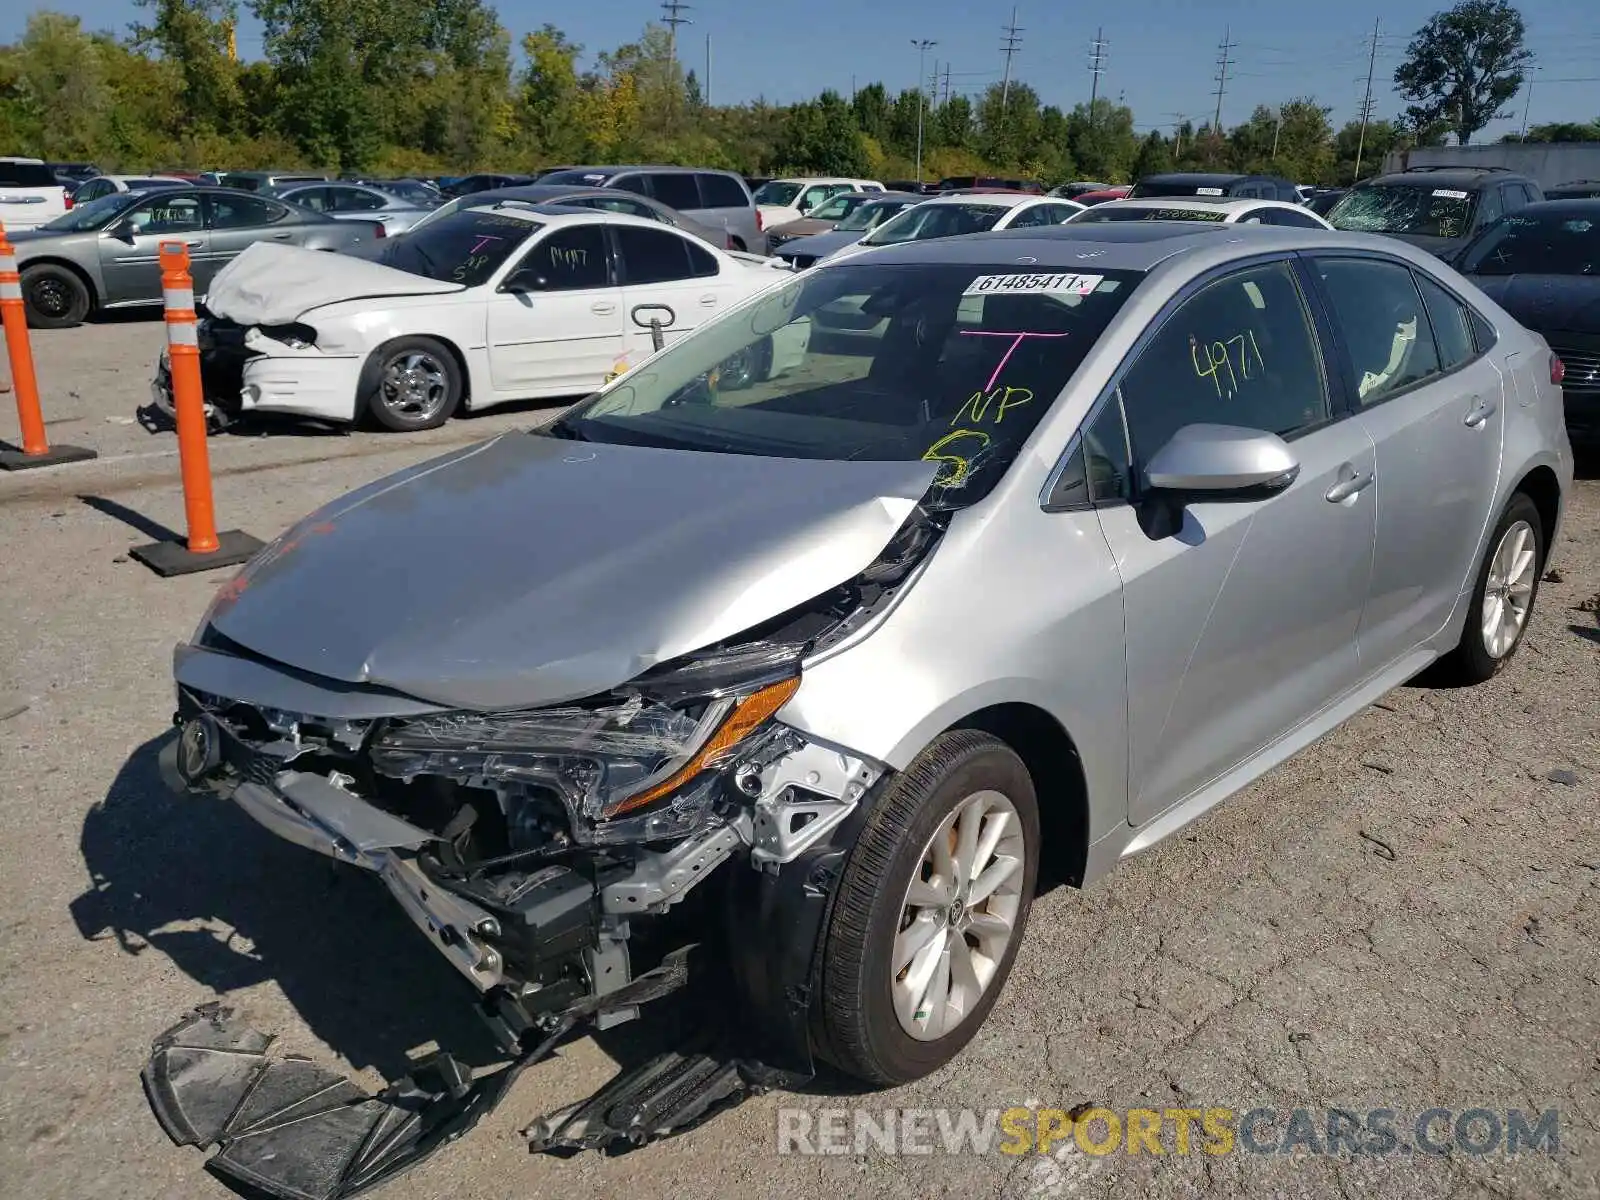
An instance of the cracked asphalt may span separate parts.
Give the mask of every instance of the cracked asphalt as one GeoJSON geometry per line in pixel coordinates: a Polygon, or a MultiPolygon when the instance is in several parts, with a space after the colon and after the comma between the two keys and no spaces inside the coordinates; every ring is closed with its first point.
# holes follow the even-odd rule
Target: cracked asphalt
{"type": "MultiPolygon", "coordinates": [[[[592,1092],[630,1051],[627,1036],[577,1040],[525,1077],[476,1131],[379,1194],[481,1200],[535,1196],[964,1197],[1535,1197],[1600,1195],[1600,467],[1588,462],[1571,501],[1555,579],[1543,583],[1530,632],[1516,659],[1489,685],[1464,691],[1406,685],[1200,821],[1083,894],[1062,888],[1040,897],[1011,980],[987,1027],[958,1061],[917,1085],[860,1097],[826,1077],[804,1094],[765,1094],[681,1137],[620,1157],[534,1158],[516,1134],[540,1114],[592,1092]],[[1518,1155],[1173,1153],[1092,1155],[1068,1141],[1053,1154],[778,1154],[778,1111],[1028,1107],[1273,1109],[1285,1119],[1293,1109],[1395,1110],[1402,1142],[1427,1108],[1559,1111],[1559,1149],[1518,1155]]],[[[0,1173],[7,1193],[47,1200],[227,1195],[192,1151],[171,1146],[149,1114],[137,1077],[152,1038],[198,1002],[222,998],[291,1051],[329,1059],[373,1084],[433,1040],[481,1057],[484,1040],[457,1004],[456,980],[379,890],[261,832],[229,805],[167,796],[153,766],[170,711],[169,656],[227,573],[162,581],[127,559],[127,549],[182,521],[173,438],[133,422],[163,333],[160,320],[130,319],[34,337],[51,438],[100,449],[98,462],[0,479],[0,921],[0,1173]]],[[[269,537],[317,503],[447,446],[544,419],[532,408],[463,421],[418,438],[287,430],[212,439],[219,524],[269,537]]]]}

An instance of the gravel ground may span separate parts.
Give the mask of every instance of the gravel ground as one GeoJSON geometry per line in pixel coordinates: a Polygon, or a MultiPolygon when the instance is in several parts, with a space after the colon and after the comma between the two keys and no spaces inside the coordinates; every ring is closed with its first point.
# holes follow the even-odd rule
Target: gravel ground
{"type": "MultiPolygon", "coordinates": [[[[1590,464],[1571,501],[1556,579],[1546,582],[1523,650],[1491,684],[1465,691],[1404,687],[1210,815],[1084,894],[1061,888],[1040,898],[1013,977],[988,1026],[957,1062],[916,1086],[857,1098],[826,1082],[806,1094],[764,1095],[684,1136],[622,1157],[533,1158],[515,1132],[548,1109],[588,1093],[613,1072],[627,1040],[581,1040],[526,1076],[475,1133],[383,1191],[386,1197],[733,1195],[1117,1197],[1224,1195],[1451,1197],[1600,1195],[1600,617],[1600,473],[1590,464]],[[1401,1127],[1426,1108],[1560,1111],[1555,1153],[1463,1155],[1174,1154],[1124,1154],[978,1155],[778,1154],[779,1109],[1004,1108],[1025,1105],[1294,1110],[1396,1109],[1401,1127]]],[[[133,423],[162,334],[160,320],[136,319],[34,336],[51,437],[100,449],[96,463],[0,478],[0,816],[8,832],[0,858],[0,1178],[35,1200],[227,1195],[193,1152],[170,1146],[149,1113],[136,1077],[153,1036],[198,1002],[222,996],[287,1049],[334,1060],[369,1081],[403,1070],[407,1053],[435,1038],[454,1049],[482,1045],[443,961],[425,953],[385,895],[260,831],[229,805],[171,798],[158,784],[153,760],[170,711],[170,646],[189,633],[221,576],[160,580],[126,558],[129,548],[182,521],[173,439],[133,423]]],[[[212,439],[219,523],[269,537],[312,506],[444,447],[542,419],[534,409],[462,421],[419,438],[289,432],[212,439]]]]}

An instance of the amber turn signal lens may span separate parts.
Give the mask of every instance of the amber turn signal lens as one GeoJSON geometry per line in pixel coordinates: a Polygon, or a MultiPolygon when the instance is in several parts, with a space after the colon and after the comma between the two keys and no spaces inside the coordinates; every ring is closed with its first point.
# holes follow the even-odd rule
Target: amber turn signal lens
{"type": "Polygon", "coordinates": [[[712,762],[740,743],[787,703],[799,686],[800,677],[793,677],[765,687],[739,701],[706,743],[680,768],[662,782],[624,799],[605,815],[612,818],[650,803],[677,789],[712,762]]]}

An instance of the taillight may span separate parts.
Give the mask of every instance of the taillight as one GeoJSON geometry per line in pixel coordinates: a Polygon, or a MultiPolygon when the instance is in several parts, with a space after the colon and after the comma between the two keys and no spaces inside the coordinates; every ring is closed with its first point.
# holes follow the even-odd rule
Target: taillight
{"type": "Polygon", "coordinates": [[[1565,368],[1563,361],[1553,352],[1550,357],[1550,379],[1552,384],[1559,386],[1564,382],[1565,368]]]}
{"type": "Polygon", "coordinates": [[[70,210],[73,208],[74,204],[73,194],[69,193],[64,193],[64,203],[65,209],[70,210]]]}
{"type": "Polygon", "coordinates": [[[387,229],[385,225],[381,223],[374,223],[374,238],[385,238],[387,235],[387,229]]]}
{"type": "Polygon", "coordinates": [[[758,233],[765,231],[764,217],[758,207],[756,214],[756,228],[758,233]]]}

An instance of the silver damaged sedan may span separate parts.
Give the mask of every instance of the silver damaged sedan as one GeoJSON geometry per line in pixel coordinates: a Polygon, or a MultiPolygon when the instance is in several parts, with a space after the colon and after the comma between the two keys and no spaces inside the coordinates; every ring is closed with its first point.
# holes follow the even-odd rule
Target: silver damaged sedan
{"type": "MultiPolygon", "coordinates": [[[[622,375],[548,426],[460,450],[358,490],[302,520],[224,587],[175,661],[178,732],[166,760],[181,787],[222,791],[274,834],[372,872],[464,980],[517,1065],[577,1026],[633,1020],[668,992],[700,986],[723,1038],[626,1071],[612,1092],[529,1130],[534,1148],[593,1146],[669,1133],[764,1081],[804,1078],[819,1058],[874,1086],[910,1081],[941,1067],[979,1032],[1010,971],[1041,876],[1083,887],[1172,833],[1430,664],[1460,682],[1486,681],[1515,653],[1557,537],[1573,469],[1551,350],[1435,257],[1391,240],[1307,230],[1147,223],[1019,230],[881,249],[787,279],[622,375]],[[752,385],[736,365],[768,358],[777,339],[806,346],[797,366],[752,385]]],[[[161,1056],[228,1026],[214,1012],[156,1043],[157,1112],[203,1106],[161,1056]]],[[[439,1121],[455,1129],[484,1106],[489,1080],[429,1092],[439,1121]]],[[[403,1138],[389,1162],[352,1166],[340,1189],[410,1160],[403,1138]]]]}

